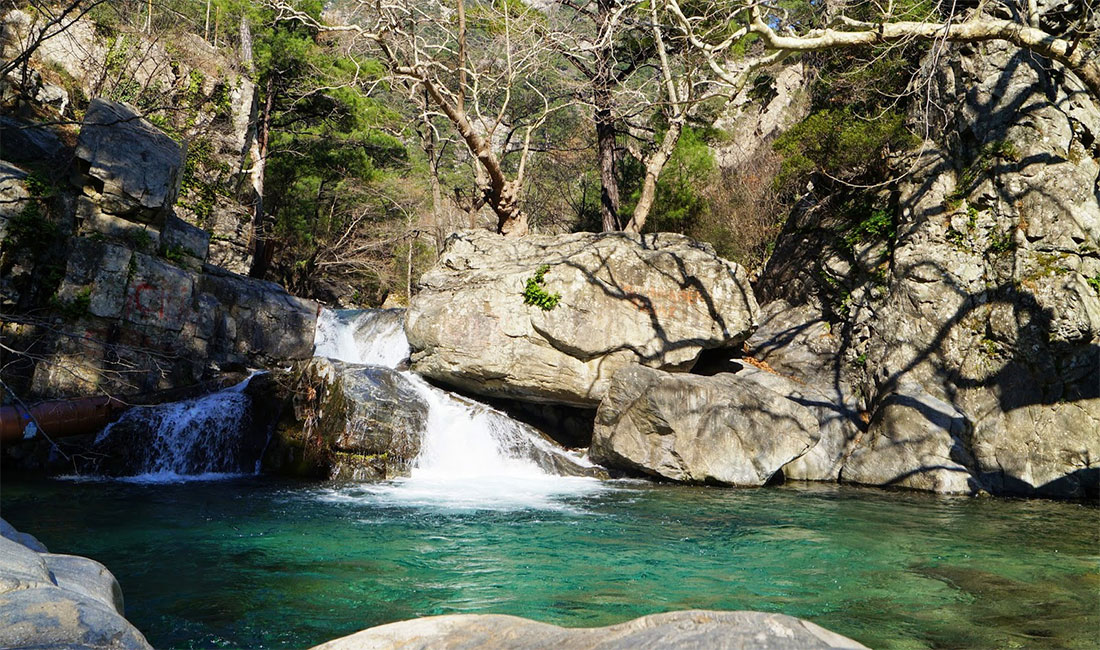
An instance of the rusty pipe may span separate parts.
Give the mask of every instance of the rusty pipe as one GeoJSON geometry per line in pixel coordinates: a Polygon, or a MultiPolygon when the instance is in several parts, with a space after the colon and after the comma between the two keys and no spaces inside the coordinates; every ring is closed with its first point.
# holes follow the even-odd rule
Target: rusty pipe
{"type": "Polygon", "coordinates": [[[43,433],[52,438],[94,433],[109,424],[119,412],[128,408],[126,404],[112,397],[99,396],[70,400],[58,400],[42,402],[27,408],[14,405],[0,407],[0,444],[10,444],[34,438],[43,433]]]}

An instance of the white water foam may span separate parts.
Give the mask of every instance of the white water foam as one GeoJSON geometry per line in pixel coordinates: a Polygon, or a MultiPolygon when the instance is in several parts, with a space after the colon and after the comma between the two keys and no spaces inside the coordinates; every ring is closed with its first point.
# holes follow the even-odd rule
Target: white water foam
{"type": "Polygon", "coordinates": [[[318,318],[315,336],[314,355],[346,362],[395,368],[409,358],[410,351],[403,325],[403,312],[399,310],[333,310],[323,309],[318,318]]]}
{"type": "MultiPolygon", "coordinates": [[[[393,505],[432,507],[447,509],[510,509],[561,507],[560,498],[588,494],[601,488],[601,482],[593,478],[559,476],[545,471],[525,451],[537,450],[543,456],[560,456],[575,464],[591,466],[587,459],[559,448],[501,412],[471,400],[460,398],[431,385],[413,372],[403,371],[403,375],[429,407],[426,428],[410,477],[377,484],[337,489],[332,493],[342,498],[380,500],[393,505]]],[[[391,325],[402,321],[387,309],[336,313],[325,310],[319,320],[314,354],[352,363],[372,363],[393,368],[409,357],[408,344],[403,332],[391,325]]]]}

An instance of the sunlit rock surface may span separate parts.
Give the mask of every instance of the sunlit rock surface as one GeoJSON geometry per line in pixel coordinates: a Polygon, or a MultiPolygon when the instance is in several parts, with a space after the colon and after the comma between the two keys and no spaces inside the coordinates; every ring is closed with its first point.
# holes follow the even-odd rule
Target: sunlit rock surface
{"type": "Polygon", "coordinates": [[[756,650],[787,650],[866,649],[863,645],[807,621],[785,615],[746,611],[723,612],[695,610],[650,615],[617,625],[598,628],[563,628],[518,617],[501,615],[450,615],[409,620],[376,627],[317,646],[313,650],[362,650],[400,647],[407,649],[448,648],[452,650],[491,648],[567,648],[571,650],[634,650],[640,648],[665,648],[718,650],[752,648],[756,650]]]}
{"type": "Polygon", "coordinates": [[[412,370],[441,382],[479,394],[594,408],[604,394],[615,371],[630,364],[673,370],[689,370],[703,349],[739,346],[755,327],[757,306],[743,268],[718,257],[711,247],[677,234],[631,235],[620,233],[588,233],[508,239],[486,232],[466,232],[452,235],[437,266],[422,277],[420,287],[407,312],[406,332],[413,351],[412,370]],[[561,299],[548,310],[524,302],[525,285],[545,265],[542,290],[561,299]]]}

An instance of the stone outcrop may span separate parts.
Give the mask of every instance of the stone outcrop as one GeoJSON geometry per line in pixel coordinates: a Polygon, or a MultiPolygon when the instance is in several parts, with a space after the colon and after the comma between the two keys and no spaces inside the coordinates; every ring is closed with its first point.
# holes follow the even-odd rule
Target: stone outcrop
{"type": "Polygon", "coordinates": [[[151,648],[142,634],[124,618],[122,593],[116,578],[101,564],[85,557],[49,553],[32,537],[19,532],[0,519],[0,646],[16,648],[81,648],[111,650],[147,650],[151,648]],[[19,540],[34,542],[24,546],[19,540]]]}
{"type": "Polygon", "coordinates": [[[26,397],[65,397],[106,392],[132,395],[191,385],[222,368],[260,367],[312,356],[317,303],[291,296],[275,283],[254,280],[208,264],[211,234],[172,214],[183,161],[177,144],[125,105],[97,98],[90,107],[81,134],[75,181],[80,193],[76,198],[54,179],[35,178],[38,190],[50,196],[31,196],[25,171],[5,163],[0,169],[0,192],[13,200],[0,216],[4,238],[3,302],[20,310],[42,305],[31,290],[48,291],[49,305],[59,317],[48,326],[35,317],[11,324],[4,334],[21,349],[34,346],[15,383],[26,397]],[[27,205],[36,210],[36,218],[13,233],[7,226],[27,205]],[[58,212],[72,232],[45,221],[46,211],[58,212]],[[51,276],[52,287],[40,276],[51,276]]]}
{"type": "Polygon", "coordinates": [[[866,435],[847,460],[840,475],[841,481],[883,487],[899,487],[948,494],[973,494],[980,490],[980,482],[971,474],[975,462],[969,450],[972,425],[965,416],[951,405],[927,394],[919,386],[909,385],[881,400],[866,435]]]}
{"type": "Polygon", "coordinates": [[[710,247],[674,234],[634,236],[622,233],[580,234],[509,239],[486,232],[467,232],[451,236],[438,265],[421,278],[419,290],[407,311],[406,332],[413,351],[412,368],[421,374],[475,394],[594,408],[603,396],[615,370],[633,364],[673,370],[689,370],[703,349],[739,346],[754,328],[757,307],[743,268],[718,257],[710,247]],[[524,292],[529,280],[548,295],[560,294],[560,300],[549,310],[525,303],[524,292]],[[542,285],[535,282],[541,268],[542,285]]]}
{"type": "Polygon", "coordinates": [[[723,373],[710,377],[666,372],[637,365],[617,371],[597,413],[590,455],[595,462],[671,480],[693,483],[712,483],[741,486],[764,486],[789,462],[807,452],[819,438],[819,423],[810,411],[746,373],[723,373]]]}
{"type": "MultiPolygon", "coordinates": [[[[847,251],[821,243],[820,234],[851,226],[845,213],[825,199],[793,216],[755,287],[767,314],[789,313],[788,336],[771,336],[772,346],[750,341],[750,353],[786,374],[828,389],[835,404],[852,402],[869,412],[871,427],[857,444],[853,436],[821,433],[835,451],[824,455],[840,461],[842,479],[958,493],[984,488],[996,494],[1086,498],[1100,495],[1100,253],[1100,106],[1072,76],[1005,43],[950,46],[939,60],[927,105],[936,107],[928,114],[913,113],[920,133],[926,123],[931,137],[918,152],[901,157],[896,166],[901,180],[873,201],[893,214],[895,238],[858,242],[847,251]],[[804,335],[821,327],[820,312],[831,321],[831,337],[804,335]],[[815,355],[826,366],[802,373],[815,355]]],[[[827,463],[824,458],[802,476],[824,476],[827,463]]]]}
{"type": "Polygon", "coordinates": [[[167,213],[175,202],[180,183],[184,159],[182,151],[176,142],[125,105],[98,98],[91,101],[85,115],[76,151],[78,178],[73,179],[103,212],[162,227],[167,213]]]}
{"type": "Polygon", "coordinates": [[[339,480],[369,481],[406,476],[420,448],[421,436],[427,424],[428,406],[409,381],[395,370],[379,366],[363,366],[318,358],[307,364],[295,396],[295,410],[300,427],[291,433],[285,428],[277,438],[277,443],[268,453],[266,465],[271,470],[289,470],[339,480]],[[303,472],[303,463],[310,466],[303,472]]]}
{"type": "Polygon", "coordinates": [[[833,649],[866,650],[865,646],[807,621],[785,615],[746,611],[723,612],[695,610],[664,613],[641,617],[621,624],[597,628],[564,628],[513,616],[497,615],[455,615],[428,617],[379,626],[317,646],[312,650],[362,650],[378,648],[447,648],[454,650],[489,648],[511,649],[526,648],[568,648],[572,650],[633,650],[639,648],[666,648],[731,650],[745,648],[760,650],[818,650],[833,649]]]}

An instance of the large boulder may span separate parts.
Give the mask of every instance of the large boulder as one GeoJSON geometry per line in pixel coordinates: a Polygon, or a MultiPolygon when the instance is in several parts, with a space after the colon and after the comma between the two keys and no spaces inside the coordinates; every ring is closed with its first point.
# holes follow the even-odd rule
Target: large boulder
{"type": "Polygon", "coordinates": [[[973,426],[966,417],[953,406],[926,393],[919,386],[908,385],[889,395],[881,402],[872,419],[868,432],[852,452],[841,471],[840,479],[845,482],[886,487],[897,487],[948,494],[973,494],[982,487],[971,472],[975,462],[969,451],[969,440],[973,426]]]}
{"type": "Polygon", "coordinates": [[[723,373],[710,377],[667,372],[634,365],[617,372],[597,412],[590,457],[601,464],[683,482],[754,486],[765,485],[785,464],[807,452],[818,441],[819,425],[812,412],[748,375],[723,373]]]}
{"type": "Polygon", "coordinates": [[[413,351],[412,366],[416,372],[453,386],[484,395],[592,408],[600,402],[616,369],[633,364],[672,370],[689,370],[703,349],[739,346],[754,329],[757,306],[743,268],[718,257],[710,247],[676,234],[632,235],[621,233],[587,233],[507,239],[491,233],[471,231],[452,235],[437,266],[424,276],[407,312],[406,332],[413,351]],[[548,309],[525,302],[524,292],[530,282],[534,292],[561,296],[556,305],[548,309]]]}
{"type": "Polygon", "coordinates": [[[184,161],[182,151],[175,141],[144,119],[129,106],[100,98],[92,99],[85,114],[76,152],[80,174],[75,180],[103,212],[160,226],[176,199],[184,161]]]}
{"type": "Polygon", "coordinates": [[[0,594],[0,646],[8,648],[69,648],[85,650],[150,650],[151,646],[137,629],[112,609],[97,600],[55,586],[16,591],[0,594]]]}
{"type": "Polygon", "coordinates": [[[746,611],[723,612],[695,610],[654,614],[616,625],[597,628],[565,628],[518,617],[502,615],[447,615],[408,620],[375,627],[317,646],[312,650],[360,650],[397,647],[409,649],[446,648],[453,650],[489,648],[509,649],[528,648],[568,648],[572,650],[633,650],[637,648],[662,648],[730,650],[748,648],[759,650],[784,650],[867,649],[858,642],[829,631],[811,622],[780,614],[746,611]]]}
{"type": "Polygon", "coordinates": [[[151,648],[141,633],[123,618],[123,600],[121,590],[114,576],[101,564],[85,557],[50,554],[31,536],[20,532],[0,518],[0,648],[70,648],[116,650],[147,650],[151,648]]]}
{"type": "Polygon", "coordinates": [[[330,479],[377,480],[407,475],[420,448],[421,437],[426,427],[429,407],[410,382],[397,371],[385,367],[351,365],[317,358],[311,365],[312,372],[324,378],[328,384],[324,400],[319,409],[315,434],[324,440],[331,453],[330,479]]]}

